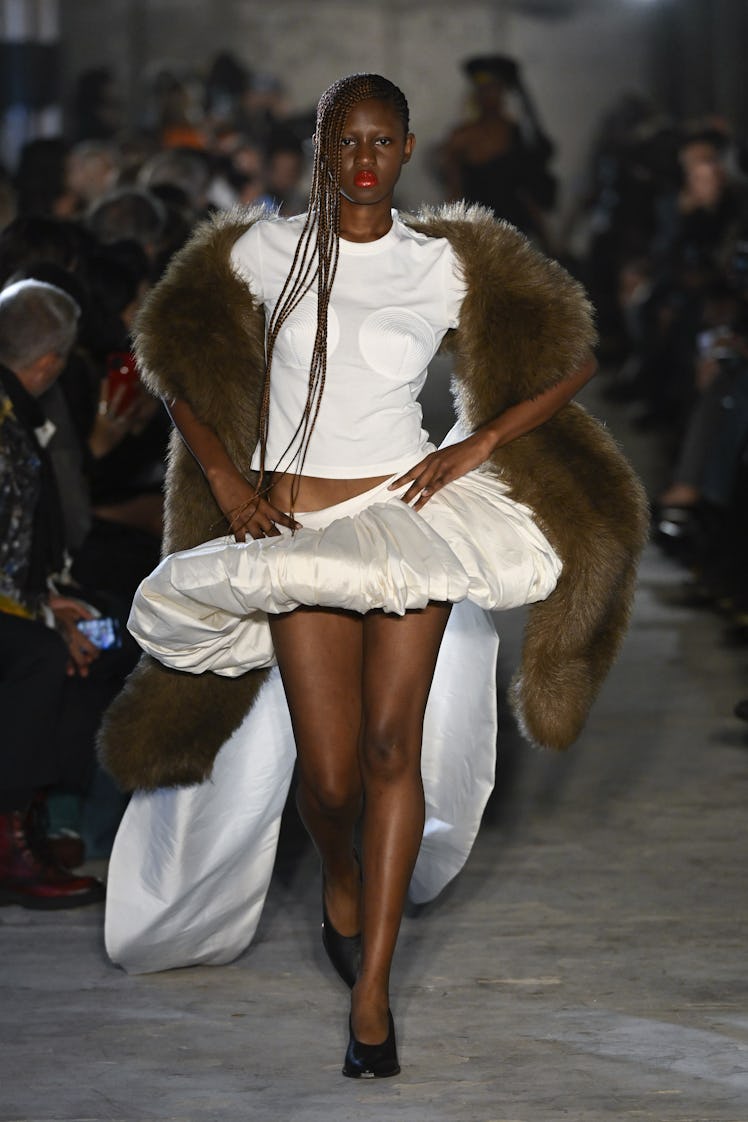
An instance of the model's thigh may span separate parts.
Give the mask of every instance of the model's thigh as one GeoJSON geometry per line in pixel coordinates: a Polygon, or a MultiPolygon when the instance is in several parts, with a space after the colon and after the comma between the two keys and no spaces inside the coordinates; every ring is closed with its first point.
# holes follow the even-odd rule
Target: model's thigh
{"type": "Polygon", "coordinates": [[[394,750],[420,751],[420,742],[423,719],[440,646],[451,608],[450,603],[433,603],[419,611],[409,611],[403,616],[371,612],[364,619],[362,714],[362,745],[364,750],[388,754],[394,750]]]}
{"type": "Polygon", "coordinates": [[[357,749],[361,718],[361,689],[363,616],[330,609],[300,608],[292,612],[270,618],[271,633],[293,724],[301,777],[321,792],[327,792],[332,800],[360,784],[357,749]]]}

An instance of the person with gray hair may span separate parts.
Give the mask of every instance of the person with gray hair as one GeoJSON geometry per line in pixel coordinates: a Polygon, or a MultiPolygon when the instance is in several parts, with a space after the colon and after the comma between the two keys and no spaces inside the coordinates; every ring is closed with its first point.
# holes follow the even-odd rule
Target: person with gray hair
{"type": "Polygon", "coordinates": [[[66,163],[65,176],[66,186],[77,202],[79,211],[90,207],[100,198],[115,188],[120,172],[121,159],[117,147],[110,142],[103,140],[82,140],[69,151],[66,163]]]}
{"type": "Polygon", "coordinates": [[[94,618],[95,611],[78,599],[56,594],[53,578],[65,567],[64,532],[60,505],[51,465],[45,450],[50,428],[37,400],[59,376],[76,336],[79,307],[69,295],[51,284],[23,279],[0,292],[0,708],[3,714],[3,741],[0,753],[0,903],[36,908],[66,908],[102,900],[104,887],[94,877],[74,875],[55,864],[32,828],[35,800],[40,789],[62,782],[74,789],[83,789],[90,776],[92,736],[100,713],[90,689],[79,690],[100,651],[77,625],[81,620],[94,618]]]}
{"type": "Polygon", "coordinates": [[[67,293],[53,285],[30,279],[24,279],[9,285],[0,292],[0,363],[9,368],[18,376],[33,369],[29,391],[34,397],[38,396],[53,383],[60,371],[76,337],[80,310],[76,302],[67,293]]]}
{"type": "Polygon", "coordinates": [[[176,187],[183,193],[195,215],[201,215],[208,202],[208,193],[212,177],[210,162],[204,154],[197,150],[177,149],[167,149],[152,156],[143,166],[138,175],[138,186],[149,190],[164,185],[176,187]]]}

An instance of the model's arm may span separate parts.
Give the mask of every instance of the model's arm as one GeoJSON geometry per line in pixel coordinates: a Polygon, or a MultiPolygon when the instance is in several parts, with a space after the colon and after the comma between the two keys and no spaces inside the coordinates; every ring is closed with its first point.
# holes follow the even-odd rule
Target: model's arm
{"type": "Polygon", "coordinates": [[[437,490],[484,463],[495,450],[540,426],[562,408],[591,379],[597,368],[596,360],[590,355],[589,359],[574,372],[549,389],[533,398],[518,403],[482,425],[463,441],[432,453],[393,483],[389,489],[394,489],[409,481],[411,485],[402,497],[405,502],[412,502],[415,510],[420,509],[437,490]]]}
{"type": "Polygon", "coordinates": [[[475,435],[485,438],[488,449],[487,458],[498,448],[534,429],[549,419],[574,397],[592,377],[597,369],[597,362],[591,355],[588,360],[577,370],[546,391],[533,398],[521,402],[506,410],[497,417],[477,429],[475,435]]]}
{"type": "Polygon", "coordinates": [[[213,429],[196,417],[190,405],[183,399],[165,399],[166,408],[185,443],[199,464],[217,503],[226,518],[237,541],[244,541],[247,533],[253,538],[278,535],[277,523],[292,529],[300,527],[293,519],[267,502],[243,476],[230,458],[223,444],[213,429]]]}

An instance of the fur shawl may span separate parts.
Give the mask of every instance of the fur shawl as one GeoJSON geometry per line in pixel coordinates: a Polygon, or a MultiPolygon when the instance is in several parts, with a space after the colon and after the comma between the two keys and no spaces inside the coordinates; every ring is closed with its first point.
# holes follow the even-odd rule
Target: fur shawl
{"type": "MultiPolygon", "coordinates": [[[[592,702],[616,654],[627,625],[638,557],[647,528],[645,497],[630,467],[603,427],[573,402],[542,426],[496,451],[492,466],[510,486],[513,497],[530,507],[564,564],[555,592],[529,610],[521,664],[512,686],[512,701],[527,737],[540,745],[565,749],[579,734],[592,702]]],[[[558,264],[543,257],[513,227],[495,220],[482,209],[451,205],[407,220],[417,230],[450,240],[464,268],[468,288],[458,328],[444,339],[454,358],[456,410],[469,430],[515,403],[544,391],[583,364],[595,340],[591,309],[580,286],[558,264]]],[[[264,340],[264,316],[228,263],[231,246],[258,214],[234,211],[203,223],[151,293],[139,317],[136,347],[144,380],[153,393],[187,399],[198,417],[216,431],[239,468],[249,476],[249,460],[257,437],[264,340]]],[[[100,737],[102,761],[125,789],[191,784],[209,777],[216,753],[249,709],[267,671],[251,671],[236,679],[172,671],[144,656],[105,718],[100,737]]],[[[199,468],[175,432],[171,442],[167,481],[165,553],[192,547],[227,529],[199,468]]]]}

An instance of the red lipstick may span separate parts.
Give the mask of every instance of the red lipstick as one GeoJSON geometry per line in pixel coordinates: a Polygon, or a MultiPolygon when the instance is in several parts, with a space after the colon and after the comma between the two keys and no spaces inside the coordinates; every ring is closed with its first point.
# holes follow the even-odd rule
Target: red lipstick
{"type": "Polygon", "coordinates": [[[376,186],[378,182],[376,175],[371,171],[359,171],[354,178],[354,186],[361,188],[368,188],[376,186]]]}

